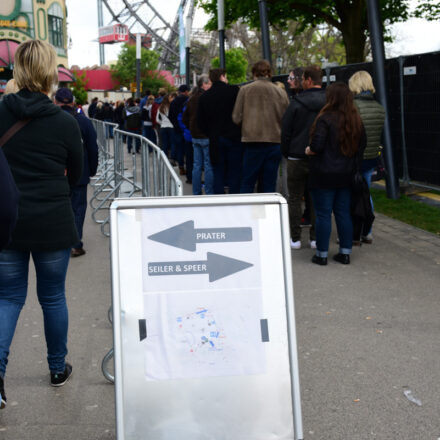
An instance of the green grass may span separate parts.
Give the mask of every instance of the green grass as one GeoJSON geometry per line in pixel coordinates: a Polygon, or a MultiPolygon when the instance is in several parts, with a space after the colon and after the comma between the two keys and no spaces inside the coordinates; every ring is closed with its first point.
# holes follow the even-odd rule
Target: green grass
{"type": "Polygon", "coordinates": [[[413,200],[405,195],[400,196],[397,200],[387,198],[385,191],[372,188],[370,189],[374,204],[375,211],[414,226],[436,234],[440,236],[440,208],[428,205],[422,202],[413,200]]]}

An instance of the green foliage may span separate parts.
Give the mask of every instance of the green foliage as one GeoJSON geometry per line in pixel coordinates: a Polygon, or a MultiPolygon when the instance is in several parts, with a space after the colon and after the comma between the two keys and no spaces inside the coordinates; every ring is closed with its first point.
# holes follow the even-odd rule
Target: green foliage
{"type": "MultiPolygon", "coordinates": [[[[348,62],[360,62],[364,60],[364,49],[368,28],[366,0],[267,0],[269,22],[285,30],[290,19],[301,24],[296,31],[299,33],[310,27],[325,23],[339,30],[343,37],[348,62]]],[[[229,26],[239,20],[249,24],[251,28],[258,29],[260,25],[259,18],[258,0],[225,0],[225,24],[229,26]]],[[[407,0],[379,0],[383,22],[387,25],[407,19],[409,15],[407,0]]],[[[211,17],[206,29],[216,29],[217,23],[217,0],[200,0],[200,4],[211,17]]]]}
{"type": "Polygon", "coordinates": [[[419,1],[417,8],[418,9],[414,12],[414,16],[418,18],[423,18],[430,21],[434,21],[440,19],[440,2],[437,0],[428,0],[426,1],[419,1]]]}
{"type": "Polygon", "coordinates": [[[80,74],[74,71],[73,73],[75,80],[72,84],[72,92],[75,98],[75,102],[80,105],[83,105],[87,100],[87,90],[86,92],[88,80],[85,73],[80,74]]]}
{"type": "MultiPolygon", "coordinates": [[[[241,83],[246,81],[246,73],[248,65],[248,62],[245,56],[245,51],[241,48],[233,48],[225,51],[225,59],[228,81],[233,84],[241,83]]],[[[212,60],[212,68],[220,68],[220,61],[218,56],[212,60]]]]}
{"type": "MultiPolygon", "coordinates": [[[[157,93],[158,89],[162,87],[169,88],[169,84],[159,73],[155,71],[158,67],[159,55],[156,51],[141,48],[141,74],[142,90],[144,91],[148,89],[152,91],[152,93],[157,93]]],[[[129,88],[131,83],[136,82],[136,48],[137,47],[125,44],[118,56],[117,62],[112,71],[112,78],[118,81],[120,85],[129,88]]]]}

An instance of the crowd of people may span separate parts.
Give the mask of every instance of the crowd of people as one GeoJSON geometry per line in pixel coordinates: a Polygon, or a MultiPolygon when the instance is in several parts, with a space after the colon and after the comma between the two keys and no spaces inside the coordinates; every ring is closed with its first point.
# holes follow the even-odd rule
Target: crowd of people
{"type": "MultiPolygon", "coordinates": [[[[340,251],[332,258],[339,263],[349,264],[352,246],[372,242],[372,203],[369,193],[371,178],[381,152],[380,140],[385,118],[384,108],[374,99],[374,86],[370,75],[364,71],[355,72],[348,84],[339,82],[322,89],[322,70],[317,66],[292,69],[288,79],[289,90],[272,82],[271,65],[263,59],[252,67],[253,81],[240,87],[228,83],[227,72],[220,67],[200,76],[192,91],[184,84],[171,94],[162,88],[156,97],[148,92],[143,98],[111,103],[100,102],[97,98],[80,109],[75,106],[73,93],[65,87],[53,92],[58,80],[55,50],[48,44],[34,39],[20,44],[15,55],[14,76],[0,105],[0,380],[1,409],[6,406],[4,379],[9,351],[18,318],[26,299],[29,261],[32,256],[36,271],[38,296],[43,312],[51,386],[63,386],[72,374],[72,366],[66,361],[67,349],[68,314],[65,295],[65,281],[69,258],[84,255],[82,231],[87,203],[87,183],[97,170],[98,158],[96,135],[90,118],[116,123],[127,135],[127,151],[133,154],[140,153],[140,141],[129,134],[140,134],[159,145],[192,186],[194,195],[234,193],[275,192],[282,160],[286,161],[291,247],[295,251],[302,247],[301,233],[304,226],[309,225],[309,246],[316,251],[311,262],[322,266],[327,265],[332,212],[335,216],[340,251]]],[[[107,125],[107,137],[113,137],[112,127],[107,125]]]]}

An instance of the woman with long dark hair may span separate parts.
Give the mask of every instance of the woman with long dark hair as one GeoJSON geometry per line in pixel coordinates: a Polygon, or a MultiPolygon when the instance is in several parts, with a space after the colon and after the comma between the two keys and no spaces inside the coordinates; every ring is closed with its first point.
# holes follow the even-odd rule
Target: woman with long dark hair
{"type": "Polygon", "coordinates": [[[318,115],[311,129],[311,144],[306,150],[306,154],[311,156],[309,185],[316,213],[316,232],[317,250],[312,259],[313,264],[326,265],[331,231],[331,214],[334,213],[339,237],[339,252],[332,258],[343,264],[349,264],[353,237],[353,228],[350,210],[351,194],[351,186],[354,173],[358,168],[366,144],[365,132],[357,109],[354,103],[352,94],[348,86],[343,83],[334,83],[326,89],[326,104],[318,115]]]}

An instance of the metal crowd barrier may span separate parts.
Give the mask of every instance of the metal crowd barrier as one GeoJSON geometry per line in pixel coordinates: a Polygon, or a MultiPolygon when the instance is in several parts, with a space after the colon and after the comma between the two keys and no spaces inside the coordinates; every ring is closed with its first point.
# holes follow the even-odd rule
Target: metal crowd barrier
{"type": "Polygon", "coordinates": [[[93,220],[100,225],[102,234],[109,236],[109,209],[112,202],[119,197],[158,197],[183,195],[183,188],[182,183],[169,161],[166,155],[159,147],[143,136],[119,130],[117,124],[96,120],[92,120],[97,133],[97,137],[99,153],[99,164],[97,174],[91,182],[94,191],[90,203],[93,220]],[[124,142],[130,139],[132,143],[132,152],[131,157],[124,154],[124,142]],[[140,154],[136,154],[136,142],[140,142],[140,154]],[[113,130],[113,140],[109,137],[111,126],[113,130]]]}
{"type": "MultiPolygon", "coordinates": [[[[97,140],[99,155],[98,167],[96,176],[90,180],[93,188],[93,195],[89,202],[92,209],[92,219],[100,225],[101,231],[105,236],[109,236],[109,209],[112,202],[119,197],[152,197],[179,196],[183,195],[183,188],[182,183],[168,160],[167,156],[159,147],[143,136],[120,130],[117,124],[91,119],[97,134],[97,140]],[[124,141],[128,142],[131,138],[132,155],[124,155],[124,141]],[[136,142],[140,143],[140,154],[136,154],[136,142]]],[[[114,377],[110,370],[113,363],[113,347],[104,357],[101,364],[102,373],[106,379],[113,383],[114,377]]],[[[108,315],[110,323],[112,323],[112,308],[110,307],[108,315]]]]}

